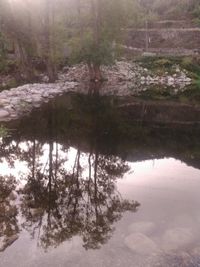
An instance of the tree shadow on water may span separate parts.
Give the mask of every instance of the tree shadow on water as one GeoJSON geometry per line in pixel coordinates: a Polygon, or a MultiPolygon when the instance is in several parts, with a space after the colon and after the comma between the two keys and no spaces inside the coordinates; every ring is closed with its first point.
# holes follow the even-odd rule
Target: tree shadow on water
{"type": "Polygon", "coordinates": [[[21,229],[26,229],[39,246],[46,250],[51,247],[55,247],[77,236],[82,240],[82,244],[85,249],[98,249],[109,240],[113,233],[115,224],[126,211],[136,212],[140,204],[136,201],[129,201],[123,198],[118,191],[116,184],[118,179],[123,178],[124,174],[129,171],[129,166],[124,160],[112,153],[111,145],[113,137],[111,133],[115,127],[115,120],[112,121],[113,115],[106,100],[99,96],[97,89],[90,91],[86,97],[78,96],[72,99],[75,110],[71,114],[75,121],[80,121],[80,124],[69,123],[69,117],[64,117],[65,111],[61,114],[56,114],[54,103],[50,104],[48,111],[43,117],[44,129],[39,128],[35,122],[27,135],[11,136],[4,141],[1,147],[1,162],[7,159],[7,163],[11,168],[15,168],[15,162],[23,162],[25,169],[17,178],[0,177],[0,240],[10,237],[14,237],[2,247],[2,252],[10,244],[16,240],[21,229]],[[17,199],[10,200],[13,191],[18,194],[17,199]],[[17,181],[23,181],[16,191],[17,181]],[[75,145],[70,146],[71,140],[76,140],[75,145]],[[82,134],[88,137],[82,139],[82,134]],[[12,216],[8,218],[9,211],[12,216]]]}
{"type": "MultiPolygon", "coordinates": [[[[24,227],[29,230],[34,238],[37,231],[38,245],[46,250],[50,247],[56,247],[65,241],[77,236],[81,237],[84,249],[98,249],[109,240],[113,233],[114,229],[114,223],[121,219],[123,213],[127,211],[136,212],[140,204],[135,201],[129,201],[123,198],[118,191],[116,185],[116,181],[124,176],[125,173],[129,170],[129,166],[121,158],[109,154],[105,155],[100,152],[99,143],[104,129],[99,125],[102,121],[102,113],[100,107],[100,99],[97,93],[88,95],[87,101],[92,104],[86,107],[91,115],[92,127],[90,134],[90,142],[86,153],[81,150],[81,145],[78,144],[75,150],[76,155],[72,157],[70,150],[54,141],[52,137],[54,135],[52,131],[53,122],[52,117],[54,115],[49,113],[49,129],[48,158],[46,164],[33,172],[27,177],[27,182],[22,192],[22,213],[25,218],[24,227]],[[72,166],[71,168],[66,166],[68,157],[72,166]],[[100,114],[101,120],[98,119],[100,114]]],[[[34,166],[38,165],[34,162],[34,166]]]]}

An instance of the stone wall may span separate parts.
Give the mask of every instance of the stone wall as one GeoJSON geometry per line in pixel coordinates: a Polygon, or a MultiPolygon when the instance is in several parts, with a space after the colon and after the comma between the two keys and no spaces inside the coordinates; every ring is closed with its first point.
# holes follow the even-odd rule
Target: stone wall
{"type": "Polygon", "coordinates": [[[148,44],[149,48],[148,51],[151,52],[176,55],[191,55],[200,53],[200,28],[172,28],[170,27],[160,28],[151,28],[147,30],[145,29],[128,29],[128,36],[126,42],[127,47],[141,51],[139,52],[146,51],[146,41],[148,38],[148,44]]]}

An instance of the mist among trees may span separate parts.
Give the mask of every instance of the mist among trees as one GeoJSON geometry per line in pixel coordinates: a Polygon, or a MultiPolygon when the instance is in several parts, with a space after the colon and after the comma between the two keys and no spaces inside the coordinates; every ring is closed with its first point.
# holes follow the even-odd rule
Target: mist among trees
{"type": "Polygon", "coordinates": [[[11,69],[23,79],[29,81],[37,80],[37,76],[41,71],[45,71],[48,75],[49,83],[55,81],[57,77],[58,69],[66,65],[83,62],[88,65],[88,72],[91,80],[98,81],[103,79],[101,72],[101,66],[111,64],[120,53],[120,46],[123,42],[126,33],[125,28],[131,28],[144,27],[146,21],[182,19],[189,19],[199,24],[200,19],[200,9],[198,0],[171,0],[167,1],[161,0],[78,0],[37,0],[33,1],[27,0],[1,0],[0,5],[0,70],[11,69]],[[9,64],[5,64],[4,62],[10,53],[14,53],[14,57],[9,64]]]}

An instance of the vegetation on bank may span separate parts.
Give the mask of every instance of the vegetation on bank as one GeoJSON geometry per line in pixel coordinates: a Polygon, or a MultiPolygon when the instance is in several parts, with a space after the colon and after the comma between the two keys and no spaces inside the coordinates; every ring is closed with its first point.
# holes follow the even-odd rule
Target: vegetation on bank
{"type": "Polygon", "coordinates": [[[158,86],[149,86],[149,88],[147,90],[140,93],[139,98],[141,98],[147,100],[166,101],[166,100],[169,101],[169,100],[183,103],[189,103],[200,104],[200,86],[196,86],[196,84],[195,84],[188,86],[185,90],[178,92],[175,95],[174,90],[175,88],[171,86],[162,86],[164,87],[158,86]]]}
{"type": "Polygon", "coordinates": [[[8,130],[5,126],[1,125],[0,126],[0,138],[4,138],[4,137],[8,136],[8,130]]]}
{"type": "Polygon", "coordinates": [[[200,103],[200,58],[196,57],[188,56],[186,57],[141,57],[136,60],[141,66],[150,70],[152,74],[160,76],[165,75],[171,75],[169,76],[177,75],[177,69],[184,70],[188,77],[192,78],[192,84],[188,85],[184,90],[178,90],[177,93],[173,86],[158,86],[152,85],[148,86],[147,90],[142,91],[139,97],[144,99],[159,100],[175,100],[181,102],[191,102],[200,103]]]}
{"type": "Polygon", "coordinates": [[[171,56],[167,57],[167,56],[163,57],[159,56],[157,57],[140,57],[139,59],[135,60],[142,65],[142,67],[149,69],[156,75],[160,75],[167,74],[171,75],[176,74],[176,69],[179,68],[186,70],[187,74],[195,81],[199,79],[200,73],[200,57],[194,57],[190,56],[180,57],[171,56]]]}
{"type": "Polygon", "coordinates": [[[15,80],[33,81],[37,80],[41,72],[46,72],[50,82],[55,81],[60,67],[73,62],[83,62],[87,64],[91,80],[96,80],[98,81],[102,79],[101,68],[101,64],[112,64],[117,55],[118,46],[124,38],[124,28],[143,26],[152,21],[164,19],[181,19],[186,17],[192,21],[198,21],[200,12],[199,7],[199,0],[178,0],[174,1],[154,0],[78,0],[61,0],[54,2],[48,0],[34,1],[23,0],[19,1],[14,1],[2,0],[0,3],[0,72],[6,73],[8,72],[16,76],[15,80]],[[10,54],[16,55],[10,60],[10,54]]]}
{"type": "MultiPolygon", "coordinates": [[[[144,26],[150,22],[167,19],[183,19],[187,18],[198,25],[200,18],[200,8],[198,0],[176,0],[176,4],[171,0],[167,2],[164,0],[93,0],[92,1],[86,0],[60,0],[53,4],[50,0],[42,0],[37,3],[27,2],[26,0],[16,1],[3,0],[0,4],[0,90],[16,87],[22,83],[41,80],[41,74],[47,74],[49,83],[55,81],[59,70],[64,66],[84,62],[88,67],[88,72],[91,80],[95,81],[99,81],[103,80],[100,66],[113,64],[115,60],[124,55],[120,48],[124,38],[124,33],[121,29],[132,27],[144,26]]],[[[174,94],[174,88],[154,86],[149,86],[147,90],[141,93],[139,97],[157,100],[166,100],[170,99],[183,102],[192,101],[200,103],[200,59],[198,56],[194,57],[159,57],[141,57],[134,60],[153,74],[158,76],[176,75],[177,69],[185,70],[187,76],[191,78],[193,82],[186,90],[174,94]]]]}

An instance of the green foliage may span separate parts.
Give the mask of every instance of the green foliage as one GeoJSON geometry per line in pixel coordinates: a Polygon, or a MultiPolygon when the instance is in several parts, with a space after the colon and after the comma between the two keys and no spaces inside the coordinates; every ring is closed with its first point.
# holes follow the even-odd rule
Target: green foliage
{"type": "Polygon", "coordinates": [[[1,125],[0,126],[0,138],[3,138],[7,136],[8,134],[8,130],[5,126],[1,125]]]}
{"type": "Polygon", "coordinates": [[[200,74],[200,66],[197,60],[197,59],[190,57],[185,57],[184,59],[183,57],[181,64],[183,68],[184,68],[191,73],[191,74],[194,78],[198,78],[198,77],[200,74]]]}
{"type": "MultiPolygon", "coordinates": [[[[1,2],[0,15],[3,19],[0,22],[0,30],[3,30],[4,36],[0,32],[0,72],[10,72],[13,66],[5,60],[6,56],[4,35],[22,49],[20,54],[18,49],[19,60],[13,64],[17,63],[20,70],[26,72],[29,66],[30,61],[39,58],[42,62],[46,62],[47,56],[45,46],[49,48],[48,56],[50,63],[54,64],[53,71],[58,65],[63,65],[67,62],[92,62],[97,65],[108,64],[112,64],[119,51],[118,44],[124,43],[127,27],[144,27],[145,21],[151,22],[158,19],[175,19],[187,16],[196,21],[200,21],[200,11],[199,0],[104,0],[69,0],[49,1],[50,9],[48,27],[43,21],[47,14],[47,5],[48,1],[43,0],[39,1],[13,1],[5,0],[1,2]],[[46,35],[49,35],[49,41],[45,44],[46,35]],[[22,65],[26,66],[23,69],[22,65]],[[24,60],[23,64],[20,63],[24,60]]],[[[175,62],[170,58],[159,58],[153,61],[151,58],[146,58],[144,64],[148,65],[153,69],[157,70],[161,74],[165,71],[171,72],[171,68],[175,62]]],[[[193,72],[191,63],[186,60],[183,63],[190,72],[193,72]]],[[[27,77],[31,73],[37,73],[34,69],[34,64],[30,64],[30,72],[27,71],[27,77]]]]}
{"type": "Polygon", "coordinates": [[[126,27],[129,22],[131,17],[134,18],[135,14],[133,11],[134,4],[138,1],[122,0],[109,0],[111,1],[103,0],[101,1],[97,0],[93,2],[97,14],[95,17],[91,10],[92,6],[90,2],[89,5],[90,7],[85,14],[83,11],[80,15],[78,25],[76,23],[71,29],[71,37],[68,42],[70,54],[70,62],[80,62],[93,63],[94,65],[111,64],[114,62],[114,58],[120,53],[118,43],[121,43],[124,36],[125,31],[122,31],[123,27],[126,27]]]}
{"type": "Polygon", "coordinates": [[[6,67],[6,56],[5,45],[5,41],[2,34],[1,33],[0,31],[0,73],[4,71],[6,67]]]}
{"type": "Polygon", "coordinates": [[[155,100],[169,100],[173,98],[173,96],[172,91],[170,87],[153,86],[150,86],[148,89],[148,90],[141,92],[140,97],[143,99],[145,99],[150,100],[148,99],[155,100]]]}
{"type": "Polygon", "coordinates": [[[179,64],[181,60],[180,58],[172,57],[142,57],[136,60],[140,63],[143,67],[148,69],[154,73],[154,74],[162,76],[163,75],[167,72],[170,74],[172,74],[176,73],[176,68],[177,64],[179,64]]]}
{"type": "Polygon", "coordinates": [[[194,79],[197,80],[200,74],[200,68],[199,59],[197,58],[191,57],[187,56],[189,57],[142,57],[138,59],[137,58],[137,62],[141,64],[143,67],[148,69],[154,73],[154,74],[161,75],[165,74],[165,72],[169,72],[167,73],[172,74],[176,73],[176,66],[178,66],[182,69],[183,69],[187,71],[189,76],[194,79]]]}
{"type": "Polygon", "coordinates": [[[81,41],[80,38],[73,38],[70,43],[71,49],[72,47],[71,54],[71,63],[78,62],[93,63],[97,65],[101,65],[103,64],[107,65],[113,62],[113,57],[112,50],[113,52],[112,46],[109,40],[103,39],[97,44],[95,43],[91,34],[92,33],[87,33],[81,41]]]}
{"type": "Polygon", "coordinates": [[[177,96],[178,100],[182,102],[191,103],[191,102],[199,104],[200,102],[200,80],[196,83],[195,83],[189,87],[188,88],[188,89],[182,92],[177,96]]]}
{"type": "Polygon", "coordinates": [[[200,7],[199,2],[196,1],[193,5],[193,7],[191,11],[193,18],[193,19],[196,24],[200,26],[200,7]]]}
{"type": "Polygon", "coordinates": [[[198,81],[197,79],[192,85],[191,85],[187,87],[184,91],[179,90],[181,91],[174,93],[174,88],[169,86],[164,86],[166,87],[160,86],[154,86],[156,85],[149,86],[147,90],[140,93],[139,97],[146,100],[163,101],[174,101],[184,103],[192,103],[199,104],[200,102],[200,76],[198,81]]]}

